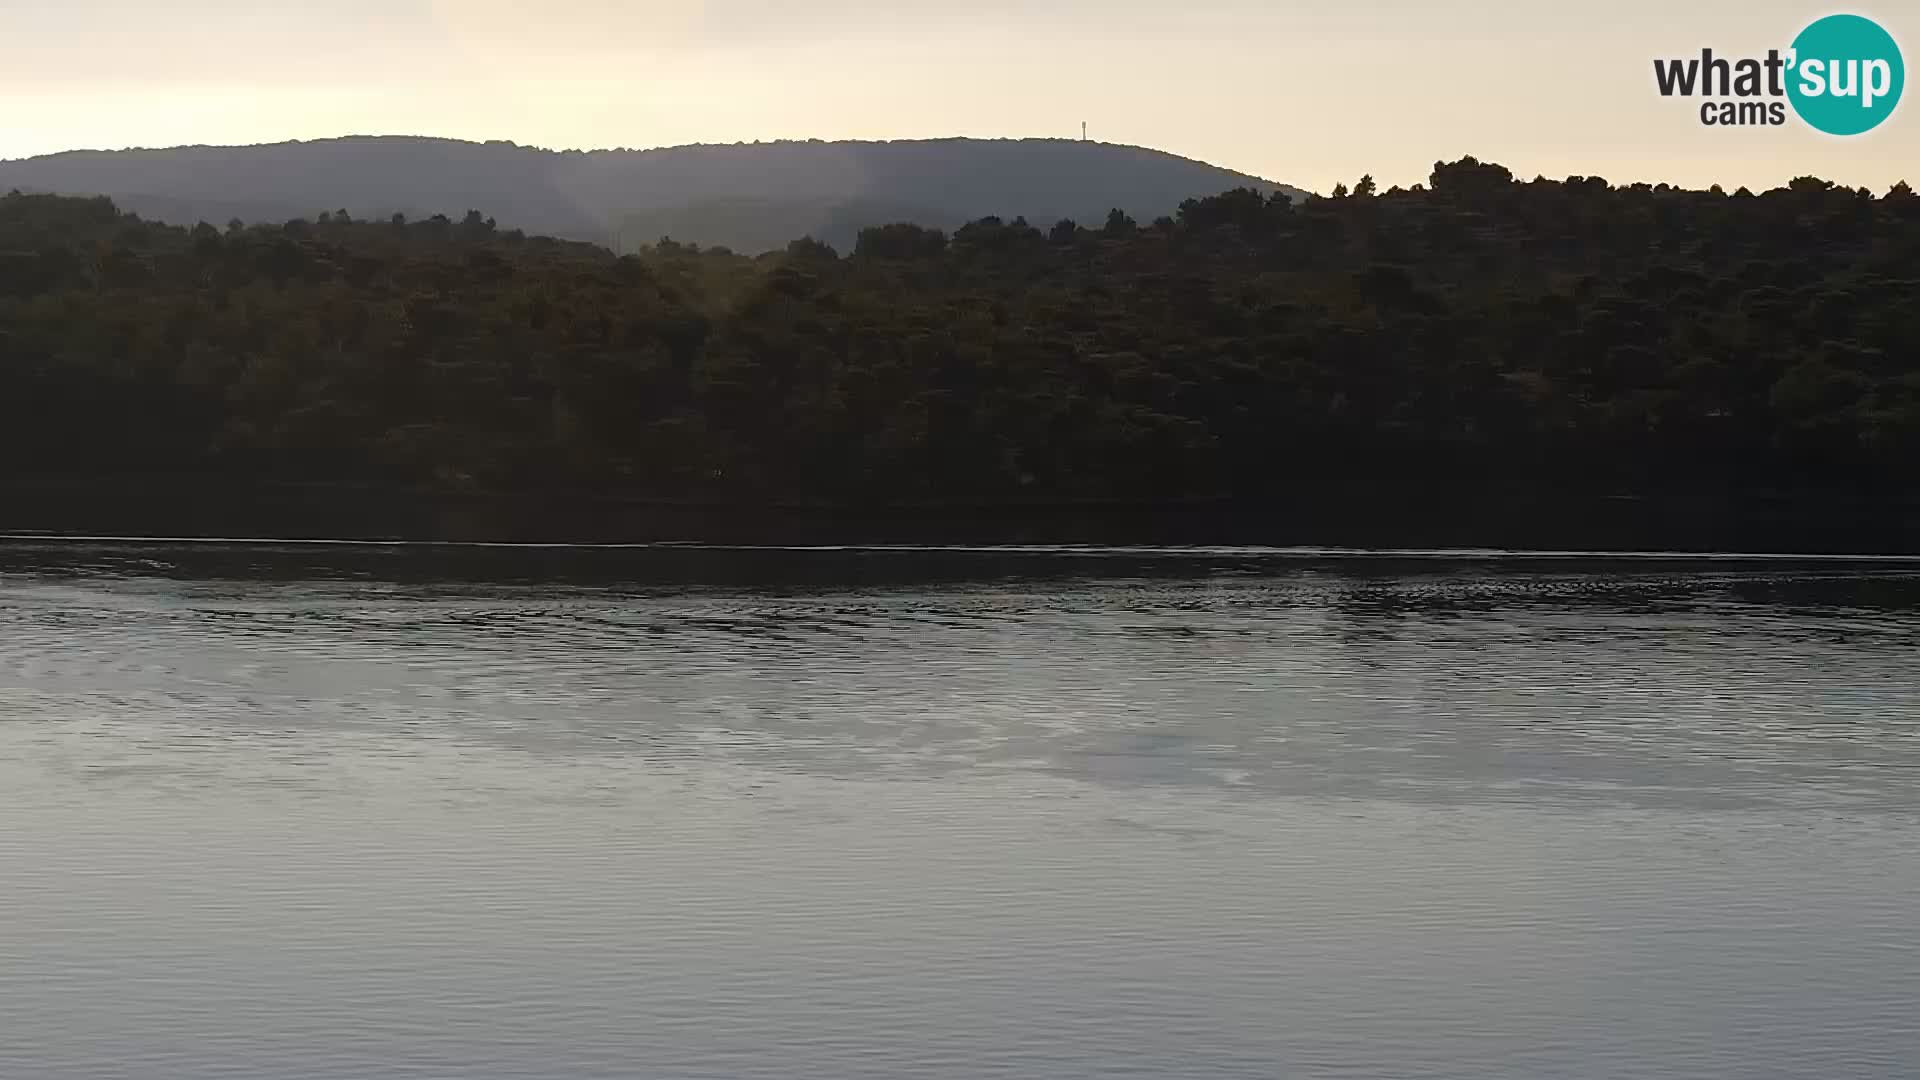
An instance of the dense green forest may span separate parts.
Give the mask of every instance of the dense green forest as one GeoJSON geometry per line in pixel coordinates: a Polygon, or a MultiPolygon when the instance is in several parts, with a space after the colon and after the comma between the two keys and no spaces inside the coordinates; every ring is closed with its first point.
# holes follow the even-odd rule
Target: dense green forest
{"type": "Polygon", "coordinates": [[[1160,221],[975,221],[948,234],[907,224],[865,230],[845,254],[808,239],[757,259],[663,240],[632,256],[498,229],[489,218],[360,221],[338,212],[276,226],[178,227],[139,220],[104,200],[13,194],[0,201],[0,432],[14,477],[196,477],[215,484],[323,483],[420,492],[543,491],[679,500],[880,502],[1218,498],[1272,503],[1320,492],[1598,495],[1802,491],[1913,495],[1920,485],[1920,200],[1903,184],[1882,195],[1807,178],[1762,194],[1611,185],[1598,177],[1516,182],[1505,168],[1468,159],[1436,165],[1428,185],[1378,192],[1370,179],[1300,203],[1243,189],[1185,203],[1160,221]]]}

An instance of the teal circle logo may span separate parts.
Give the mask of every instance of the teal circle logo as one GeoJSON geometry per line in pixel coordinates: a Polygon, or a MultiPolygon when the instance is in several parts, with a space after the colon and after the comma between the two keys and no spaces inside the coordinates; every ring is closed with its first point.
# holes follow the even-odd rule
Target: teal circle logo
{"type": "Polygon", "coordinates": [[[1881,25],[1861,16],[1841,14],[1824,17],[1807,26],[1792,43],[1793,57],[1787,95],[1796,113],[1813,128],[1832,135],[1849,136],[1867,132],[1882,123],[1897,107],[1904,85],[1904,64],[1897,43],[1881,25]]]}

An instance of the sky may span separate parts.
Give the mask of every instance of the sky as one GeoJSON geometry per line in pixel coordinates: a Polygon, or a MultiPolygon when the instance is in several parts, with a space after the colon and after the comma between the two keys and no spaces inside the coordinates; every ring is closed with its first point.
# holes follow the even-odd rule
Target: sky
{"type": "MultiPolygon", "coordinates": [[[[1383,187],[1423,182],[1435,161],[1469,154],[1505,164],[1521,177],[1595,175],[1611,180],[1767,188],[1808,173],[1877,191],[1904,177],[1920,185],[1920,90],[1871,134],[1837,139],[1804,127],[1703,128],[1694,103],[1658,96],[1651,71],[1655,57],[1763,54],[1833,7],[1767,0],[1482,1],[1453,5],[1421,0],[959,0],[0,0],[0,159],[82,148],[254,143],[353,134],[422,134],[563,148],[640,147],[782,139],[1079,136],[1160,149],[1317,191],[1372,173],[1383,187]]],[[[1846,10],[1876,18],[1902,42],[1910,66],[1920,57],[1920,3],[1882,0],[1846,10]]]]}

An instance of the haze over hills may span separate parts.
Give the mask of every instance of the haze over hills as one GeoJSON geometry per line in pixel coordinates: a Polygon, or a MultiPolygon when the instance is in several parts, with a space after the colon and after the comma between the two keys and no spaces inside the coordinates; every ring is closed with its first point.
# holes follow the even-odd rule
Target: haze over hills
{"type": "Polygon", "coordinates": [[[845,245],[860,226],[905,220],[944,228],[987,215],[1022,216],[1044,225],[1066,216],[1094,224],[1116,207],[1144,220],[1171,213],[1181,201],[1239,187],[1304,194],[1266,180],[1158,151],[1104,143],[1055,139],[1001,140],[949,139],[882,142],[789,142],[686,146],[646,150],[554,151],[508,143],[397,136],[358,136],[254,146],[76,151],[0,163],[0,189],[111,196],[124,209],[173,224],[282,221],[343,208],[360,217],[450,215],[478,208],[505,227],[575,239],[632,244],[670,235],[676,240],[752,252],[772,249],[804,234],[845,245]]]}

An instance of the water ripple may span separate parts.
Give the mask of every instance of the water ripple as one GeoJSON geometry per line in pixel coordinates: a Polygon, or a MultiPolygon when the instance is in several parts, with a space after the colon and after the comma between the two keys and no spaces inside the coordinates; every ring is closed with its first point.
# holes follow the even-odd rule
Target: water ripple
{"type": "Polygon", "coordinates": [[[1339,557],[1251,551],[1000,553],[962,573],[950,552],[784,552],[786,570],[743,552],[482,553],[392,553],[0,548],[0,1077],[58,1080],[411,1076],[434,1080],[657,1076],[770,1080],[1113,1077],[1898,1077],[1920,1056],[1910,1014],[1920,990],[1913,922],[1920,888],[1920,577],[1900,565],[1339,557]]]}

